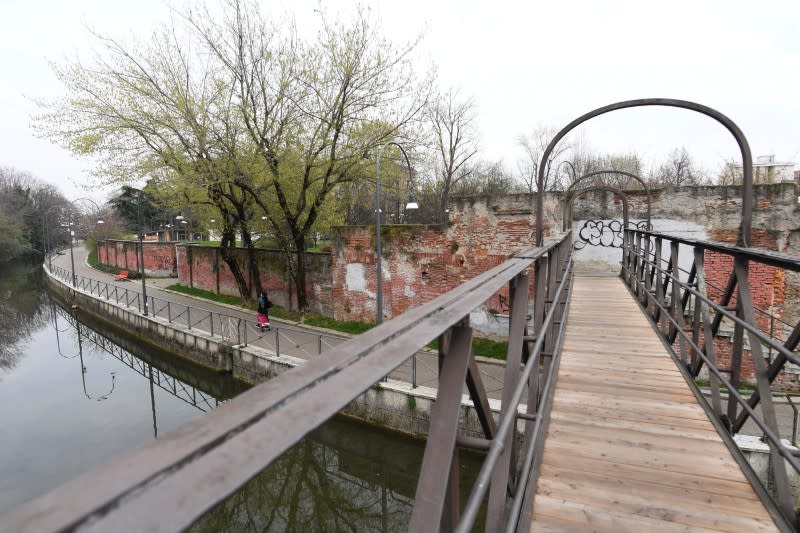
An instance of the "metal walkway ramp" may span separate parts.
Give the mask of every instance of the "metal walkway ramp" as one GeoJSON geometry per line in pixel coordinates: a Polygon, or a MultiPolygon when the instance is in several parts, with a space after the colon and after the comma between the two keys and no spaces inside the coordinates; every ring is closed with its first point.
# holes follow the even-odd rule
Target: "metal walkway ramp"
{"type": "Polygon", "coordinates": [[[531,531],[543,532],[556,531],[777,531],[776,526],[685,381],[668,352],[620,278],[612,277],[576,277],[552,410],[537,487],[531,531]]]}

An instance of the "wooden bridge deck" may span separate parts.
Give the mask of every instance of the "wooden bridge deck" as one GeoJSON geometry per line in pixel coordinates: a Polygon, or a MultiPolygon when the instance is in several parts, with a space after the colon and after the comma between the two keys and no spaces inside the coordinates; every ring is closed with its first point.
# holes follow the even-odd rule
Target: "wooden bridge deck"
{"type": "Polygon", "coordinates": [[[685,382],[672,359],[621,280],[614,277],[576,277],[549,428],[535,498],[532,532],[583,531],[777,531],[776,526],[685,382]]]}

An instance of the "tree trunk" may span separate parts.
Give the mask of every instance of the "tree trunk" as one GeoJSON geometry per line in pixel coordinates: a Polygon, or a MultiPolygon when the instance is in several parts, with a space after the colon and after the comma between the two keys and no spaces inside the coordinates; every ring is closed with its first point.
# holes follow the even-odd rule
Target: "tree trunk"
{"type": "Polygon", "coordinates": [[[222,240],[220,246],[220,252],[223,259],[230,269],[239,289],[240,296],[244,301],[249,301],[249,294],[248,285],[238,264],[235,257],[231,253],[231,243],[233,243],[235,248],[235,233],[232,228],[226,226],[223,230],[222,240]]]}
{"type": "Polygon", "coordinates": [[[252,240],[252,237],[245,223],[241,223],[241,230],[243,245],[247,251],[248,264],[251,277],[250,289],[254,289],[254,291],[248,290],[248,300],[253,297],[254,293],[256,297],[260,293],[262,289],[260,281],[260,271],[257,260],[256,253],[252,240]]]}
{"type": "Polygon", "coordinates": [[[295,280],[298,308],[302,314],[308,310],[308,303],[306,291],[306,262],[305,237],[302,233],[300,236],[295,237],[296,259],[295,280]]]}

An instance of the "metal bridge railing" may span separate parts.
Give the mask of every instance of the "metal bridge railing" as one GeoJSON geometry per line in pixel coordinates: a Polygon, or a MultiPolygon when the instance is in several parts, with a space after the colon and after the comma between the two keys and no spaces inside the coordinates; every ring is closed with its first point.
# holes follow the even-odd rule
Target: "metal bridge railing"
{"type": "MultiPolygon", "coordinates": [[[[749,272],[752,265],[768,265],[779,270],[800,272],[800,257],[771,251],[677,237],[628,228],[626,239],[628,250],[623,263],[622,276],[651,318],[682,368],[692,378],[698,378],[702,369],[707,369],[711,393],[710,405],[703,399],[701,403],[731,435],[737,434],[748,419],[752,419],[762,432],[771,452],[768,486],[755,487],[762,497],[766,497],[791,525],[798,521],[786,467],[800,473],[800,463],[781,436],[770,386],[785,370],[787,363],[800,364],[800,356],[796,353],[800,339],[800,321],[785,339],[775,334],[775,317],[771,314],[760,314],[754,304],[749,272]],[[725,288],[716,299],[709,298],[705,261],[708,252],[729,256],[733,265],[725,288]],[[733,324],[733,345],[725,361],[720,361],[720,344],[716,342],[723,319],[733,324]],[[749,394],[740,390],[743,380],[743,364],[752,362],[756,388],[749,394]],[[681,254],[690,249],[691,270],[679,269],[681,254]],[[721,390],[727,389],[727,405],[723,405],[721,390]]],[[[751,482],[758,483],[757,477],[750,475],[751,482]]]]}
{"type": "MultiPolygon", "coordinates": [[[[322,333],[313,333],[306,330],[284,326],[273,325],[268,333],[261,332],[257,321],[175,302],[157,297],[148,296],[148,307],[150,316],[166,320],[170,324],[222,338],[224,342],[242,346],[253,345],[273,351],[277,356],[286,355],[306,359],[319,354],[325,349],[343,342],[346,338],[322,333]]],[[[76,289],[118,305],[136,309],[142,313],[142,302],[141,293],[136,290],[110,283],[82,276],[76,274],[76,289]]],[[[69,283],[72,275],[70,270],[57,266],[52,266],[50,272],[55,277],[69,283]]]]}
{"type": "MultiPolygon", "coordinates": [[[[257,321],[175,302],[165,299],[148,296],[148,307],[150,316],[167,320],[169,324],[203,332],[211,336],[221,337],[224,342],[241,346],[251,345],[268,350],[278,356],[289,356],[307,360],[343,342],[348,337],[316,333],[307,330],[273,324],[268,332],[262,332],[257,321]]],[[[118,305],[142,311],[142,296],[137,290],[82,276],[76,275],[76,289],[118,305]]],[[[392,373],[390,377],[411,382],[413,389],[419,386],[417,376],[418,354],[414,354],[412,358],[392,373]]],[[[68,269],[50,265],[49,270],[52,275],[68,284],[72,283],[72,272],[68,269]]],[[[486,379],[494,379],[490,374],[483,374],[486,379]]]]}
{"type": "Polygon", "coordinates": [[[88,473],[0,519],[0,531],[54,531],[72,528],[90,532],[126,530],[177,531],[186,528],[309,433],[414,355],[419,348],[438,338],[440,375],[410,527],[413,531],[437,529],[468,531],[475,522],[480,504],[488,492],[487,531],[528,529],[534,483],[547,426],[571,281],[571,233],[565,233],[541,246],[516,255],[445,294],[363,334],[343,342],[297,368],[245,392],[225,404],[121,460],[88,473]],[[501,415],[495,422],[471,348],[470,311],[494,297],[507,283],[510,290],[510,323],[501,415]],[[471,447],[488,451],[462,516],[458,517],[459,472],[456,447],[471,447]],[[465,383],[486,438],[467,437],[458,433],[461,398],[465,383]],[[530,294],[535,293],[532,332],[528,313],[530,294]],[[519,424],[524,425],[522,448],[515,446],[519,424]],[[519,413],[520,401],[527,392],[527,409],[519,413]]]}

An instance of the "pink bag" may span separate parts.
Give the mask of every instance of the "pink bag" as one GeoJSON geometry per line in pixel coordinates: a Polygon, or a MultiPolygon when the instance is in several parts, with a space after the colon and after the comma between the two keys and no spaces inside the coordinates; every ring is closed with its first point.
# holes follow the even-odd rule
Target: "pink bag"
{"type": "Polygon", "coordinates": [[[257,316],[259,327],[263,331],[270,331],[270,321],[268,316],[260,312],[257,316]]]}

